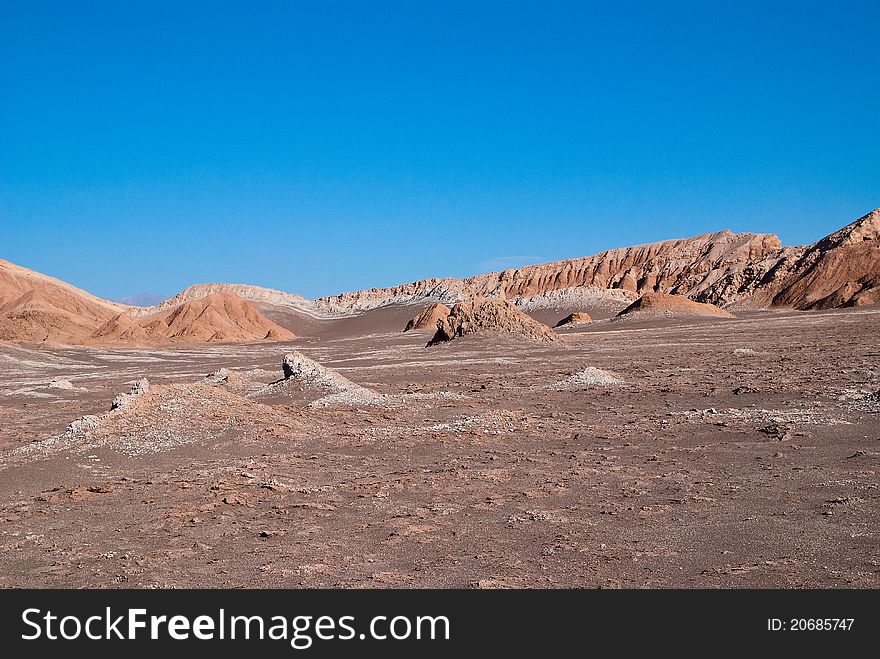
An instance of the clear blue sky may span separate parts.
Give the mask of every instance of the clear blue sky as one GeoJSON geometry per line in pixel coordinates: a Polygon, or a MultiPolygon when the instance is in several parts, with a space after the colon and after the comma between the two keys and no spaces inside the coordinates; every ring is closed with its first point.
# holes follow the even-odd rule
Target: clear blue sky
{"type": "Polygon", "coordinates": [[[880,205],[880,2],[596,2],[365,1],[353,2],[51,2],[3,0],[0,4],[0,256],[112,298],[144,291],[171,294],[193,283],[217,281],[252,283],[315,296],[442,275],[461,276],[534,262],[586,255],[608,248],[723,229],[777,232],[786,243],[811,242],[880,205]]]}

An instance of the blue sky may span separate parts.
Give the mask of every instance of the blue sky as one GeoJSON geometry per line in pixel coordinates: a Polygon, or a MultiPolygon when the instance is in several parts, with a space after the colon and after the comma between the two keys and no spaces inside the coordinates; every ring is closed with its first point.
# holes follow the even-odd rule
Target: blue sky
{"type": "Polygon", "coordinates": [[[528,263],[586,255],[603,249],[723,229],[777,232],[786,243],[812,242],[880,204],[880,51],[875,44],[880,2],[467,2],[448,1],[390,2],[17,2],[0,2],[0,256],[111,298],[147,291],[171,294],[193,283],[221,281],[257,284],[315,296],[436,276],[461,276],[528,263]]]}

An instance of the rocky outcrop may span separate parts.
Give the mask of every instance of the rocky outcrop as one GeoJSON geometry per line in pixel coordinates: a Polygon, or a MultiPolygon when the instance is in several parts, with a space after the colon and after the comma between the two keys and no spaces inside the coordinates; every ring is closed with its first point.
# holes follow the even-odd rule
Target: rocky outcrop
{"type": "Polygon", "coordinates": [[[505,336],[517,337],[549,343],[562,341],[550,328],[519,311],[516,306],[503,299],[476,298],[472,300],[457,303],[446,318],[438,321],[436,333],[427,345],[432,346],[475,333],[490,332],[505,336]]]}
{"type": "Polygon", "coordinates": [[[696,302],[683,296],[660,293],[647,293],[619,313],[617,317],[650,316],[704,316],[722,318],[735,318],[734,314],[711,304],[696,302]]]}
{"type": "Polygon", "coordinates": [[[305,356],[302,352],[295,351],[285,355],[282,361],[282,371],[285,379],[295,381],[305,386],[312,387],[319,387],[324,389],[337,391],[358,386],[338,373],[305,356]]]}
{"type": "Polygon", "coordinates": [[[306,394],[312,393],[309,407],[326,407],[332,405],[368,405],[377,403],[381,397],[371,390],[355,383],[332,369],[328,368],[298,352],[292,352],[285,355],[282,362],[284,380],[268,386],[265,394],[277,394],[279,390],[293,385],[306,394]]]}
{"type": "Polygon", "coordinates": [[[450,313],[450,307],[440,303],[435,303],[425,309],[407,323],[404,332],[415,330],[428,330],[435,331],[437,326],[438,321],[445,319],[450,313]]]}
{"type": "Polygon", "coordinates": [[[802,310],[868,305],[880,302],[880,208],[808,247],[786,254],[771,268],[751,294],[749,302],[754,306],[790,307],[802,310]]]}
{"type": "Polygon", "coordinates": [[[143,378],[133,383],[130,392],[126,393],[121,393],[116,396],[111,403],[111,411],[129,407],[137,397],[147,393],[151,387],[148,378],[143,378]]]}
{"type": "Polygon", "coordinates": [[[571,326],[575,326],[592,322],[591,316],[585,312],[575,312],[560,320],[554,327],[571,326]]]}
{"type": "Polygon", "coordinates": [[[203,380],[203,382],[209,384],[224,384],[228,382],[230,377],[230,374],[227,368],[221,368],[206,376],[203,380]]]}

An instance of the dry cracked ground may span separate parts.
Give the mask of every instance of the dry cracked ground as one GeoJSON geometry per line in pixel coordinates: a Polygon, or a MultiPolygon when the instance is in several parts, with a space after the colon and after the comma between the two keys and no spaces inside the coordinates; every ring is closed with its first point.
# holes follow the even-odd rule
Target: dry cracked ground
{"type": "Polygon", "coordinates": [[[562,332],[567,345],[539,345],[476,335],[428,349],[425,334],[398,331],[417,308],[373,312],[366,318],[294,328],[306,337],[287,344],[222,345],[196,350],[0,349],[0,587],[880,587],[880,491],[880,374],[876,338],[880,309],[821,312],[753,312],[735,320],[605,321],[562,332]],[[305,406],[317,396],[279,382],[283,355],[294,348],[377,395],[305,406]],[[110,413],[110,401],[146,376],[151,386],[110,413]],[[229,373],[206,380],[205,376],[223,367],[229,373]]]}

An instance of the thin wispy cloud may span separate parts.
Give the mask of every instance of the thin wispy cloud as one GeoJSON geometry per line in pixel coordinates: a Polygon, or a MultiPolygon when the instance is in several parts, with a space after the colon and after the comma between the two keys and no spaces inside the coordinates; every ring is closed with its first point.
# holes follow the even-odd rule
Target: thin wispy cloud
{"type": "Polygon", "coordinates": [[[545,262],[548,259],[538,256],[507,255],[494,257],[483,261],[477,264],[476,268],[479,273],[491,272],[513,268],[517,268],[528,265],[545,262]]]}

